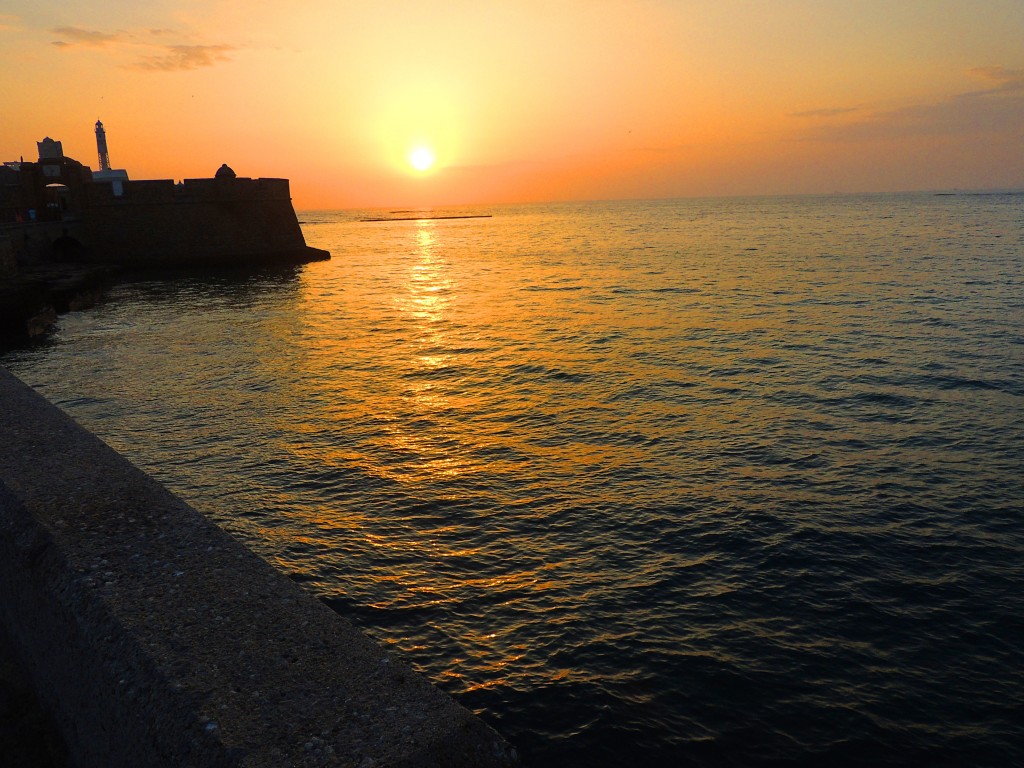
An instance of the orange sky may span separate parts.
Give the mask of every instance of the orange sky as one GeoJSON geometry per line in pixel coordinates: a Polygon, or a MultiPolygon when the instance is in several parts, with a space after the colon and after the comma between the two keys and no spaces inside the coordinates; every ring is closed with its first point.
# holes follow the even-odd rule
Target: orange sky
{"type": "Polygon", "coordinates": [[[224,161],[244,176],[288,176],[298,209],[644,197],[1024,187],[1024,1],[1012,0],[543,0],[445,2],[309,0],[298,10],[262,0],[155,0],[145,3],[98,0],[81,9],[63,0],[6,0],[0,8],[0,160],[35,159],[35,142],[47,136],[62,140],[66,154],[96,167],[93,123],[100,117],[107,128],[111,160],[134,178],[208,177],[224,161]],[[437,158],[432,169],[417,172],[406,159],[415,146],[427,146],[437,158]]]}

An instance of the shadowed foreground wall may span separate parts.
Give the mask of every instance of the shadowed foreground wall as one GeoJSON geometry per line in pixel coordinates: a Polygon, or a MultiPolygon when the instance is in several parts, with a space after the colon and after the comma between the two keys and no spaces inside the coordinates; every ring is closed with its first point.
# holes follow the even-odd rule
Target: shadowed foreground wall
{"type": "Polygon", "coordinates": [[[43,703],[64,735],[75,767],[224,766],[505,766],[514,763],[514,752],[491,729],[404,665],[388,658],[381,648],[4,370],[0,371],[0,621],[15,645],[43,703]]]}

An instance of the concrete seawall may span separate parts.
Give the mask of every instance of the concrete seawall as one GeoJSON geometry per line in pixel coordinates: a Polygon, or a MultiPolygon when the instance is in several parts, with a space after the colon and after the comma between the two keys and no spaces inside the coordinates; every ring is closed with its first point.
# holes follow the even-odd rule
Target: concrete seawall
{"type": "Polygon", "coordinates": [[[380,647],[0,367],[0,631],[7,632],[44,706],[65,738],[73,767],[336,766],[506,766],[515,763],[513,751],[496,733],[416,673],[386,655],[380,647]]]}

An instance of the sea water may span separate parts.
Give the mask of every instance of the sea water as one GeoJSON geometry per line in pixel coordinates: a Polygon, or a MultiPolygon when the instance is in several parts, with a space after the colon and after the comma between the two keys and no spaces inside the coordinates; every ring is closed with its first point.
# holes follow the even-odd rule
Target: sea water
{"type": "Polygon", "coordinates": [[[495,726],[533,766],[1020,764],[1024,758],[1024,206],[1021,195],[901,195],[559,204],[468,210],[491,218],[366,222],[389,212],[301,213],[307,243],[333,252],[331,262],[245,273],[142,278],[115,286],[97,308],[64,316],[48,344],[3,355],[0,362],[495,726]]]}

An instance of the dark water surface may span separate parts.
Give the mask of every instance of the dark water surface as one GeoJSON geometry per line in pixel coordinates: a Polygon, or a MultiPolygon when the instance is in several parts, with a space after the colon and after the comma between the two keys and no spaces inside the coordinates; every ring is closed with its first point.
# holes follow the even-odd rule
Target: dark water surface
{"type": "Polygon", "coordinates": [[[715,765],[1008,765],[1024,763],[1024,196],[902,196],[569,204],[489,209],[494,218],[365,223],[366,212],[302,214],[308,243],[332,250],[335,259],[298,269],[120,285],[102,307],[66,316],[48,346],[4,354],[1,363],[410,662],[503,732],[532,766],[715,765]]]}

